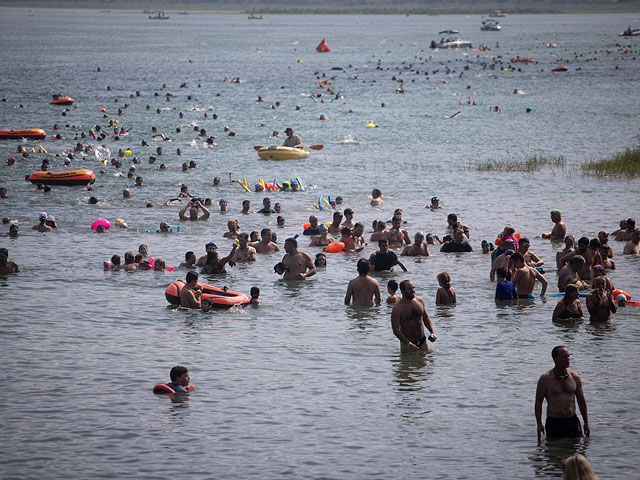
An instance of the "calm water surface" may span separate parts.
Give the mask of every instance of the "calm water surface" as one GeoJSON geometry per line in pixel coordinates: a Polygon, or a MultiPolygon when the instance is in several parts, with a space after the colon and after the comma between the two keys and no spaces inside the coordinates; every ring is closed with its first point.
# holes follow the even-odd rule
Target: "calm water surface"
{"type": "MultiPolygon", "coordinates": [[[[639,373],[637,368],[640,311],[633,307],[620,311],[609,325],[557,326],[550,322],[557,297],[495,306],[487,256],[478,253],[407,260],[410,272],[378,279],[411,279],[425,299],[438,336],[434,352],[425,358],[401,358],[386,306],[360,309],[342,305],[347,282],[356,275],[357,255],[330,254],[327,269],[302,284],[284,284],[271,270],[281,254],[261,256],[256,264],[233,267],[225,277],[201,277],[204,282],[247,293],[256,284],[261,290],[261,307],[208,313],[175,311],[167,306],[163,289],[185,272],[103,273],[101,262],[146,242],[152,255],[177,266],[188,249],[200,254],[212,239],[225,254],[232,244],[222,237],[228,219],[237,217],[244,232],[275,224],[275,217],[237,215],[244,198],[258,209],[264,195],[245,192],[228,178],[302,179],[306,191],[270,195],[283,204],[287,227],[277,229],[279,242],[301,230],[310,213],[329,221],[331,213],[313,209],[319,195],[342,195],[368,229],[374,219],[390,219],[394,208],[403,208],[408,230],[444,234],[447,213],[456,212],[472,229],[472,244],[478,252],[481,239],[493,240],[507,222],[532,240],[531,249],[545,260],[551,293],[556,290],[555,246],[538,236],[551,228],[548,210],[560,207],[571,234],[593,237],[601,229],[614,230],[620,218],[640,215],[639,180],[587,178],[578,173],[579,165],[636,144],[640,123],[638,38],[622,40],[632,51],[619,50],[617,32],[640,21],[639,15],[506,16],[501,33],[480,32],[480,16],[401,17],[273,16],[249,22],[244,15],[176,15],[166,22],[152,22],[143,13],[1,9],[0,21],[1,128],[46,128],[48,155],[34,154],[9,168],[5,161],[20,143],[10,140],[0,143],[0,184],[10,190],[0,214],[22,221],[24,237],[0,240],[24,272],[0,279],[0,335],[8,392],[0,402],[4,428],[0,460],[1,478],[158,478],[176,470],[193,478],[395,478],[406,475],[444,479],[561,477],[560,459],[576,451],[586,455],[600,478],[625,479],[637,476],[639,373]],[[550,351],[557,343],[569,346],[575,370],[583,377],[593,435],[585,444],[537,443],[533,403],[537,377],[552,366],[550,351]],[[45,195],[23,180],[48,156],[54,171],[64,169],[60,155],[76,144],[75,134],[106,122],[100,107],[132,132],[119,142],[107,141],[101,154],[73,158],[74,168],[91,168],[99,175],[93,191],[58,186],[45,195]],[[181,224],[181,232],[163,236],[153,233],[162,219],[177,227],[179,206],[161,206],[185,182],[197,196],[228,199],[232,212],[198,224],[181,224]],[[307,144],[326,145],[307,161],[263,162],[251,146],[274,144],[270,132],[292,126],[307,144]],[[564,156],[567,165],[530,173],[478,172],[475,166],[488,160],[523,160],[527,155],[564,156]],[[152,396],[151,385],[165,381],[174,364],[189,365],[197,392],[184,401],[152,396]],[[129,145],[142,162],[137,169],[146,186],[138,188],[99,161],[129,145]],[[465,39],[491,47],[491,52],[429,51],[428,44],[446,28],[458,28],[465,39]],[[449,271],[460,304],[435,308],[436,274],[449,271]],[[100,218],[125,218],[130,228],[96,236],[88,226],[100,218]],[[40,210],[55,215],[60,227],[54,234],[30,234],[40,210]],[[345,100],[314,103],[321,74],[345,100]],[[76,101],[68,115],[47,103],[57,91],[76,101]],[[207,150],[192,129],[196,124],[216,136],[217,147],[207,150]],[[372,209],[367,198],[373,185],[384,190],[385,207],[372,209]],[[514,71],[502,70],[515,55],[537,60],[514,71]],[[435,194],[445,207],[434,213],[423,208],[435,194]],[[325,36],[333,52],[320,55],[313,49],[325,36]],[[53,123],[61,124],[65,141],[52,142],[53,123]],[[160,145],[166,153],[152,166],[147,158],[160,145]],[[151,141],[151,124],[172,139],[151,141]],[[194,159],[200,168],[182,174],[180,164],[194,159]],[[549,72],[556,65],[569,66],[565,75],[549,72]],[[220,188],[210,186],[216,174],[224,179],[220,188]],[[132,199],[121,199],[125,187],[132,188],[132,199]],[[500,105],[502,113],[489,113],[488,105],[500,105]],[[87,205],[90,194],[99,197],[98,205],[87,205]],[[402,78],[406,94],[394,94],[402,78]],[[225,125],[237,134],[226,137],[225,125]]],[[[640,297],[640,259],[622,256],[622,244],[615,243],[614,283],[640,297]]]]}

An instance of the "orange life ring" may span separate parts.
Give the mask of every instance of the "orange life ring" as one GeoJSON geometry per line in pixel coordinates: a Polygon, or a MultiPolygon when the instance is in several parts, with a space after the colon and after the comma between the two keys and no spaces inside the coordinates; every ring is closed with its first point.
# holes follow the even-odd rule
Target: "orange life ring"
{"type": "MultiPolygon", "coordinates": [[[[153,388],[153,390],[152,390],[154,394],[175,394],[176,392],[172,388],[165,384],[156,384],[153,388]]],[[[190,393],[193,392],[196,388],[192,385],[190,385],[184,388],[190,393]]]]}

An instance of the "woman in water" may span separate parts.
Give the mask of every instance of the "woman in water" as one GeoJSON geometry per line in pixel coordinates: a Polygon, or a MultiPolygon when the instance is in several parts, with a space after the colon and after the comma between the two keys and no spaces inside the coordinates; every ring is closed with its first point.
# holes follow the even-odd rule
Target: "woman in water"
{"type": "Polygon", "coordinates": [[[555,308],[551,319],[555,322],[580,322],[584,320],[584,315],[581,303],[580,304],[578,286],[574,284],[569,284],[565,286],[565,293],[563,298],[558,303],[555,308]]]}

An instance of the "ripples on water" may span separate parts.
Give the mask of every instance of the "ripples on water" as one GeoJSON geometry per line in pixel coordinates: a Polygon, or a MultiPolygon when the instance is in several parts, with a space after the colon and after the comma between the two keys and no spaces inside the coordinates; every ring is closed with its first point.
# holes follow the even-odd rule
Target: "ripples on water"
{"type": "MultiPolygon", "coordinates": [[[[181,273],[103,273],[100,262],[146,242],[151,254],[177,266],[188,249],[202,255],[204,244],[213,239],[225,255],[232,245],[221,236],[246,197],[259,209],[262,194],[244,194],[227,176],[284,180],[299,176],[308,187],[304,193],[270,195],[283,204],[288,227],[276,230],[280,241],[300,231],[319,195],[342,195],[368,228],[375,218],[389,219],[395,207],[403,208],[408,230],[443,234],[447,212],[456,211],[471,228],[474,248],[510,223],[532,240],[531,249],[550,264],[546,274],[555,292],[555,245],[536,237],[551,228],[547,211],[560,206],[572,234],[593,236],[602,228],[614,230],[620,217],[638,216],[638,180],[595,180],[576,175],[572,166],[633,145],[637,122],[638,63],[627,56],[615,61],[617,33],[632,20],[627,16],[507,16],[500,36],[480,32],[477,17],[268,17],[257,23],[237,15],[175,15],[161,26],[136,13],[42,10],[3,9],[0,22],[3,95],[9,101],[0,105],[2,128],[73,124],[62,143],[43,142],[52,154],[73,147],[73,133],[106,122],[98,108],[115,113],[114,96],[131,104],[119,124],[134,127],[131,136],[88,159],[74,159],[74,167],[96,169],[121,146],[133,145],[145,183],[125,202],[120,191],[133,181],[114,176],[112,166],[99,176],[93,193],[101,203],[89,207],[87,190],[57,187],[45,197],[22,179],[39,167],[41,155],[12,167],[0,166],[1,183],[10,189],[0,213],[23,221],[25,234],[40,210],[55,214],[61,226],[57,233],[1,240],[24,273],[0,280],[2,357],[12,388],[0,403],[7,424],[0,461],[2,478],[100,478],[155,477],[174,470],[198,478],[391,478],[401,474],[454,479],[560,477],[560,460],[574,450],[586,454],[601,478],[629,478],[634,470],[638,427],[637,310],[620,310],[611,325],[553,325],[550,318],[558,297],[494,306],[487,256],[439,254],[407,261],[411,273],[379,278],[383,288],[389,279],[411,278],[425,300],[439,338],[427,358],[402,358],[390,327],[390,307],[344,308],[345,285],[356,273],[354,255],[330,254],[327,269],[303,284],[284,284],[271,271],[281,254],[262,256],[256,265],[233,267],[225,277],[203,277],[203,281],[245,292],[255,284],[261,288],[261,307],[208,313],[179,311],[167,307],[163,289],[181,273]],[[578,448],[561,442],[536,445],[533,400],[538,375],[552,367],[550,348],[567,343],[585,386],[594,437],[578,448]],[[459,28],[472,42],[502,45],[483,56],[534,56],[540,64],[522,66],[523,72],[484,71],[475,64],[459,78],[464,60],[478,53],[427,50],[428,43],[441,28],[459,28]],[[182,224],[182,233],[162,236],[151,233],[162,219],[178,225],[178,206],[160,207],[184,182],[199,196],[226,197],[235,213],[213,215],[208,223],[182,224]],[[325,144],[309,161],[261,162],[250,146],[276,143],[269,134],[292,125],[308,144],[325,144]],[[524,154],[565,155],[570,167],[527,175],[475,171],[474,164],[488,159],[523,158],[524,154]],[[172,364],[188,364],[197,393],[184,400],[152,396],[151,386],[166,379],[172,364]],[[336,75],[333,85],[345,100],[315,105],[309,95],[317,90],[315,71],[336,75]],[[434,307],[438,271],[450,271],[460,304],[455,307],[434,307]],[[548,61],[602,50],[594,61],[571,64],[569,75],[551,76],[548,61]],[[87,227],[97,217],[125,218],[131,229],[97,236],[87,227]],[[52,92],[72,95],[77,105],[66,118],[47,103],[52,92]],[[148,151],[138,146],[153,124],[172,138],[171,142],[153,142],[148,151]],[[371,210],[367,196],[373,185],[381,187],[387,200],[383,209],[371,210]],[[196,123],[218,138],[212,151],[193,138],[196,123]],[[167,172],[146,164],[149,153],[162,145],[167,172]],[[165,82],[175,96],[170,103],[151,95],[165,82]],[[312,49],[324,35],[333,49],[330,55],[315,54],[312,49]],[[432,195],[439,195],[445,208],[436,213],[423,209],[432,195]],[[407,94],[396,95],[392,75],[404,77],[407,94]],[[201,168],[182,175],[179,164],[194,159],[201,168]],[[484,101],[484,107],[459,105],[467,96],[484,101]],[[487,114],[488,104],[502,106],[502,114],[487,114]],[[223,77],[241,76],[243,84],[224,83],[223,77]],[[220,120],[203,119],[211,105],[220,120]],[[217,174],[224,182],[217,190],[209,185],[217,174]],[[542,46],[551,39],[559,45],[553,51],[542,46]],[[403,69],[410,64],[431,78],[403,69]],[[276,111],[268,107],[277,99],[285,105],[276,111]],[[253,103],[259,94],[269,100],[264,104],[253,103]],[[224,124],[238,134],[227,138],[224,124]],[[139,88],[144,97],[128,99],[139,88]],[[527,95],[511,95],[515,87],[527,95]]],[[[614,244],[618,269],[611,275],[616,285],[638,295],[638,258],[621,258],[621,245],[614,244]]],[[[243,231],[259,230],[276,219],[254,215],[239,218],[243,231]]],[[[0,158],[9,158],[17,143],[0,143],[0,158]]],[[[63,161],[50,155],[55,171],[63,161]]]]}

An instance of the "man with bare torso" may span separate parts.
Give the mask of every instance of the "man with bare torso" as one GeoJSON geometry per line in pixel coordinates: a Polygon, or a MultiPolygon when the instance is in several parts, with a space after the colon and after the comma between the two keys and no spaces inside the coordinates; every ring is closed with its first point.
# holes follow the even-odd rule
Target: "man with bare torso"
{"type": "Polygon", "coordinates": [[[586,289],[588,286],[586,282],[581,280],[579,273],[583,268],[585,261],[584,257],[580,255],[572,256],[568,263],[559,271],[558,286],[559,291],[564,292],[565,285],[572,284],[576,284],[581,289],[586,289]]]}
{"type": "Polygon", "coordinates": [[[353,306],[373,306],[372,298],[375,298],[376,305],[380,305],[381,301],[381,296],[379,284],[376,280],[369,276],[369,261],[362,257],[357,264],[358,277],[354,278],[349,282],[345,298],[345,305],[349,305],[353,297],[353,306]]]}
{"type": "Polygon", "coordinates": [[[241,263],[246,262],[253,262],[257,260],[257,254],[256,249],[248,244],[249,240],[249,235],[246,233],[240,233],[237,238],[238,238],[238,247],[236,250],[232,259],[235,262],[241,263]]]}
{"type": "Polygon", "coordinates": [[[550,239],[553,240],[563,240],[566,235],[566,226],[562,220],[561,211],[556,209],[550,211],[551,221],[555,224],[551,232],[550,239]]]}
{"type": "Polygon", "coordinates": [[[430,319],[427,313],[423,299],[415,294],[415,288],[413,284],[410,280],[403,280],[400,284],[400,289],[403,296],[396,304],[392,310],[391,319],[392,328],[395,335],[400,341],[401,349],[401,353],[412,353],[420,351],[424,353],[430,352],[426,341],[427,341],[424,331],[425,326],[430,333],[428,339],[434,343],[437,339],[430,319]]]}
{"type": "Polygon", "coordinates": [[[0,274],[20,273],[20,269],[16,263],[8,259],[8,250],[5,248],[0,248],[0,274]]]}
{"type": "Polygon", "coordinates": [[[552,356],[555,365],[553,369],[543,374],[538,381],[535,402],[535,414],[537,422],[538,439],[546,431],[547,436],[553,438],[567,438],[578,439],[583,438],[583,434],[579,419],[576,414],[575,404],[577,399],[578,406],[584,422],[584,434],[590,435],[587,406],[583,391],[581,379],[577,374],[569,370],[570,360],[570,355],[567,348],[563,346],[556,346],[552,351],[552,356]],[[542,408],[545,397],[547,401],[547,418],[545,424],[542,423],[542,408]]]}
{"type": "Polygon", "coordinates": [[[617,307],[614,301],[611,291],[607,291],[606,286],[606,281],[604,276],[595,277],[594,284],[594,290],[586,296],[586,303],[590,316],[590,320],[596,322],[610,322],[611,314],[617,312],[617,307]]]}
{"type": "Polygon", "coordinates": [[[188,271],[186,277],[186,283],[182,288],[180,294],[180,303],[183,308],[192,308],[197,309],[201,308],[202,287],[198,283],[198,274],[194,271],[188,271]]]}
{"type": "Polygon", "coordinates": [[[427,244],[424,241],[424,236],[423,232],[417,232],[414,236],[414,244],[405,246],[404,250],[402,251],[401,256],[428,256],[430,255],[427,244]]]}
{"type": "Polygon", "coordinates": [[[511,257],[511,261],[516,270],[513,276],[512,281],[517,291],[519,298],[532,298],[532,293],[535,286],[536,279],[542,283],[542,288],[540,296],[544,296],[548,285],[548,282],[544,276],[534,268],[525,264],[524,257],[520,252],[516,252],[511,257]]]}
{"type": "Polygon", "coordinates": [[[635,228],[633,232],[631,239],[625,246],[623,252],[624,255],[631,254],[636,254],[640,253],[640,228],[635,228]]]}
{"type": "Polygon", "coordinates": [[[286,252],[281,263],[287,268],[284,272],[284,280],[301,280],[315,275],[317,271],[313,261],[307,253],[299,251],[296,239],[292,238],[287,238],[284,247],[286,252]]]}
{"type": "Polygon", "coordinates": [[[261,241],[254,245],[256,252],[261,254],[266,253],[271,253],[281,251],[277,244],[272,241],[272,232],[269,228],[265,228],[261,230],[261,241]]]}

